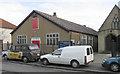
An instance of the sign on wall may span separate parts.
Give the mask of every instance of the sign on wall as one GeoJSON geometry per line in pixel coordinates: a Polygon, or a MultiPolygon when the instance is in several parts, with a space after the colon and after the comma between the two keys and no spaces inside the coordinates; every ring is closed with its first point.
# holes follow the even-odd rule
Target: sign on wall
{"type": "Polygon", "coordinates": [[[32,21],[32,28],[35,29],[39,29],[39,18],[33,18],[32,21]]]}
{"type": "Polygon", "coordinates": [[[39,49],[40,47],[40,38],[31,38],[31,43],[38,45],[39,49]]]}
{"type": "Polygon", "coordinates": [[[69,41],[59,41],[59,48],[66,47],[66,46],[70,46],[71,44],[71,42],[69,41]]]}

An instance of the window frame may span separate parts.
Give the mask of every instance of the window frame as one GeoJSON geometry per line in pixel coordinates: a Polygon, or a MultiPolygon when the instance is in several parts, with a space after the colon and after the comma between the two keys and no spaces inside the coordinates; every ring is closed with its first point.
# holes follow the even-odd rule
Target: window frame
{"type": "Polygon", "coordinates": [[[81,46],[82,45],[87,45],[87,36],[85,35],[81,35],[81,46]],[[83,39],[85,39],[85,44],[82,42],[83,39]]]}
{"type": "Polygon", "coordinates": [[[58,45],[58,43],[60,40],[60,34],[58,33],[46,33],[46,44],[47,46],[58,45]],[[49,43],[48,44],[48,42],[49,42],[49,43]]]}
{"type": "Polygon", "coordinates": [[[27,42],[27,35],[17,35],[17,43],[20,44],[26,44],[27,42]],[[22,37],[26,36],[25,37],[25,38],[22,37]]]}
{"type": "Polygon", "coordinates": [[[88,44],[90,45],[93,46],[93,39],[94,41],[93,36],[88,36],[88,44]],[[90,41],[92,41],[92,45],[90,43],[90,41]]]}
{"type": "Polygon", "coordinates": [[[116,13],[116,15],[114,17],[113,21],[111,25],[111,28],[114,29],[120,29],[119,26],[120,25],[119,22],[120,22],[118,17],[116,13]]]}

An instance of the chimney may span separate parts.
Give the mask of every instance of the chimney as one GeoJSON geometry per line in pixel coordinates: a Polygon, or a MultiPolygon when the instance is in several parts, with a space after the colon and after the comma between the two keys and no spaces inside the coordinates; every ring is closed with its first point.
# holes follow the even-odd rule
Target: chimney
{"type": "Polygon", "coordinates": [[[86,27],[86,25],[82,25],[85,27],[86,27]]]}
{"type": "Polygon", "coordinates": [[[57,17],[56,12],[55,13],[54,11],[53,16],[57,17]]]}
{"type": "Polygon", "coordinates": [[[120,8],[120,0],[118,3],[118,7],[120,8]]]}

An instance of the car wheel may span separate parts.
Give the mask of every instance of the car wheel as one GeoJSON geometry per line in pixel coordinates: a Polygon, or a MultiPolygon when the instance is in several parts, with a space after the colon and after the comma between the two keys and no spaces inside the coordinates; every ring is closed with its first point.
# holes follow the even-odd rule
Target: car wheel
{"type": "Polygon", "coordinates": [[[3,58],[5,60],[9,59],[8,58],[7,55],[4,55],[3,58]]]}
{"type": "Polygon", "coordinates": [[[50,64],[49,63],[47,59],[43,59],[42,62],[42,64],[46,65],[50,64]]]}
{"type": "Polygon", "coordinates": [[[79,65],[78,61],[73,61],[72,60],[71,65],[73,68],[78,68],[79,66],[79,65]]]}
{"type": "Polygon", "coordinates": [[[24,63],[27,63],[28,62],[28,58],[27,57],[23,57],[23,59],[22,59],[24,63]]]}
{"type": "Polygon", "coordinates": [[[110,69],[115,72],[119,71],[120,70],[120,66],[118,64],[114,63],[110,65],[110,69]]]}

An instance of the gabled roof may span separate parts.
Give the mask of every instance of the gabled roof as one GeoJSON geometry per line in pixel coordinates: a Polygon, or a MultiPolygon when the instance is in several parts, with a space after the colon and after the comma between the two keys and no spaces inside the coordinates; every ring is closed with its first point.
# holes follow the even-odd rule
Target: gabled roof
{"type": "Polygon", "coordinates": [[[24,23],[27,19],[28,18],[32,15],[30,14],[36,13],[42,17],[55,24],[61,28],[67,31],[72,31],[81,33],[88,34],[92,35],[97,36],[97,31],[94,30],[88,27],[83,26],[69,21],[59,18],[55,16],[50,15],[36,10],[33,10],[20,24],[15,30],[10,33],[12,34],[24,23]]]}
{"type": "Polygon", "coordinates": [[[11,22],[8,22],[0,18],[0,23],[1,21],[0,26],[2,28],[6,28],[11,29],[15,29],[17,27],[15,25],[10,23],[11,22]]]}
{"type": "Polygon", "coordinates": [[[99,27],[99,31],[100,31],[106,21],[112,12],[115,7],[117,7],[120,12],[120,8],[116,5],[115,5],[107,17],[100,28],[99,27]]]}

